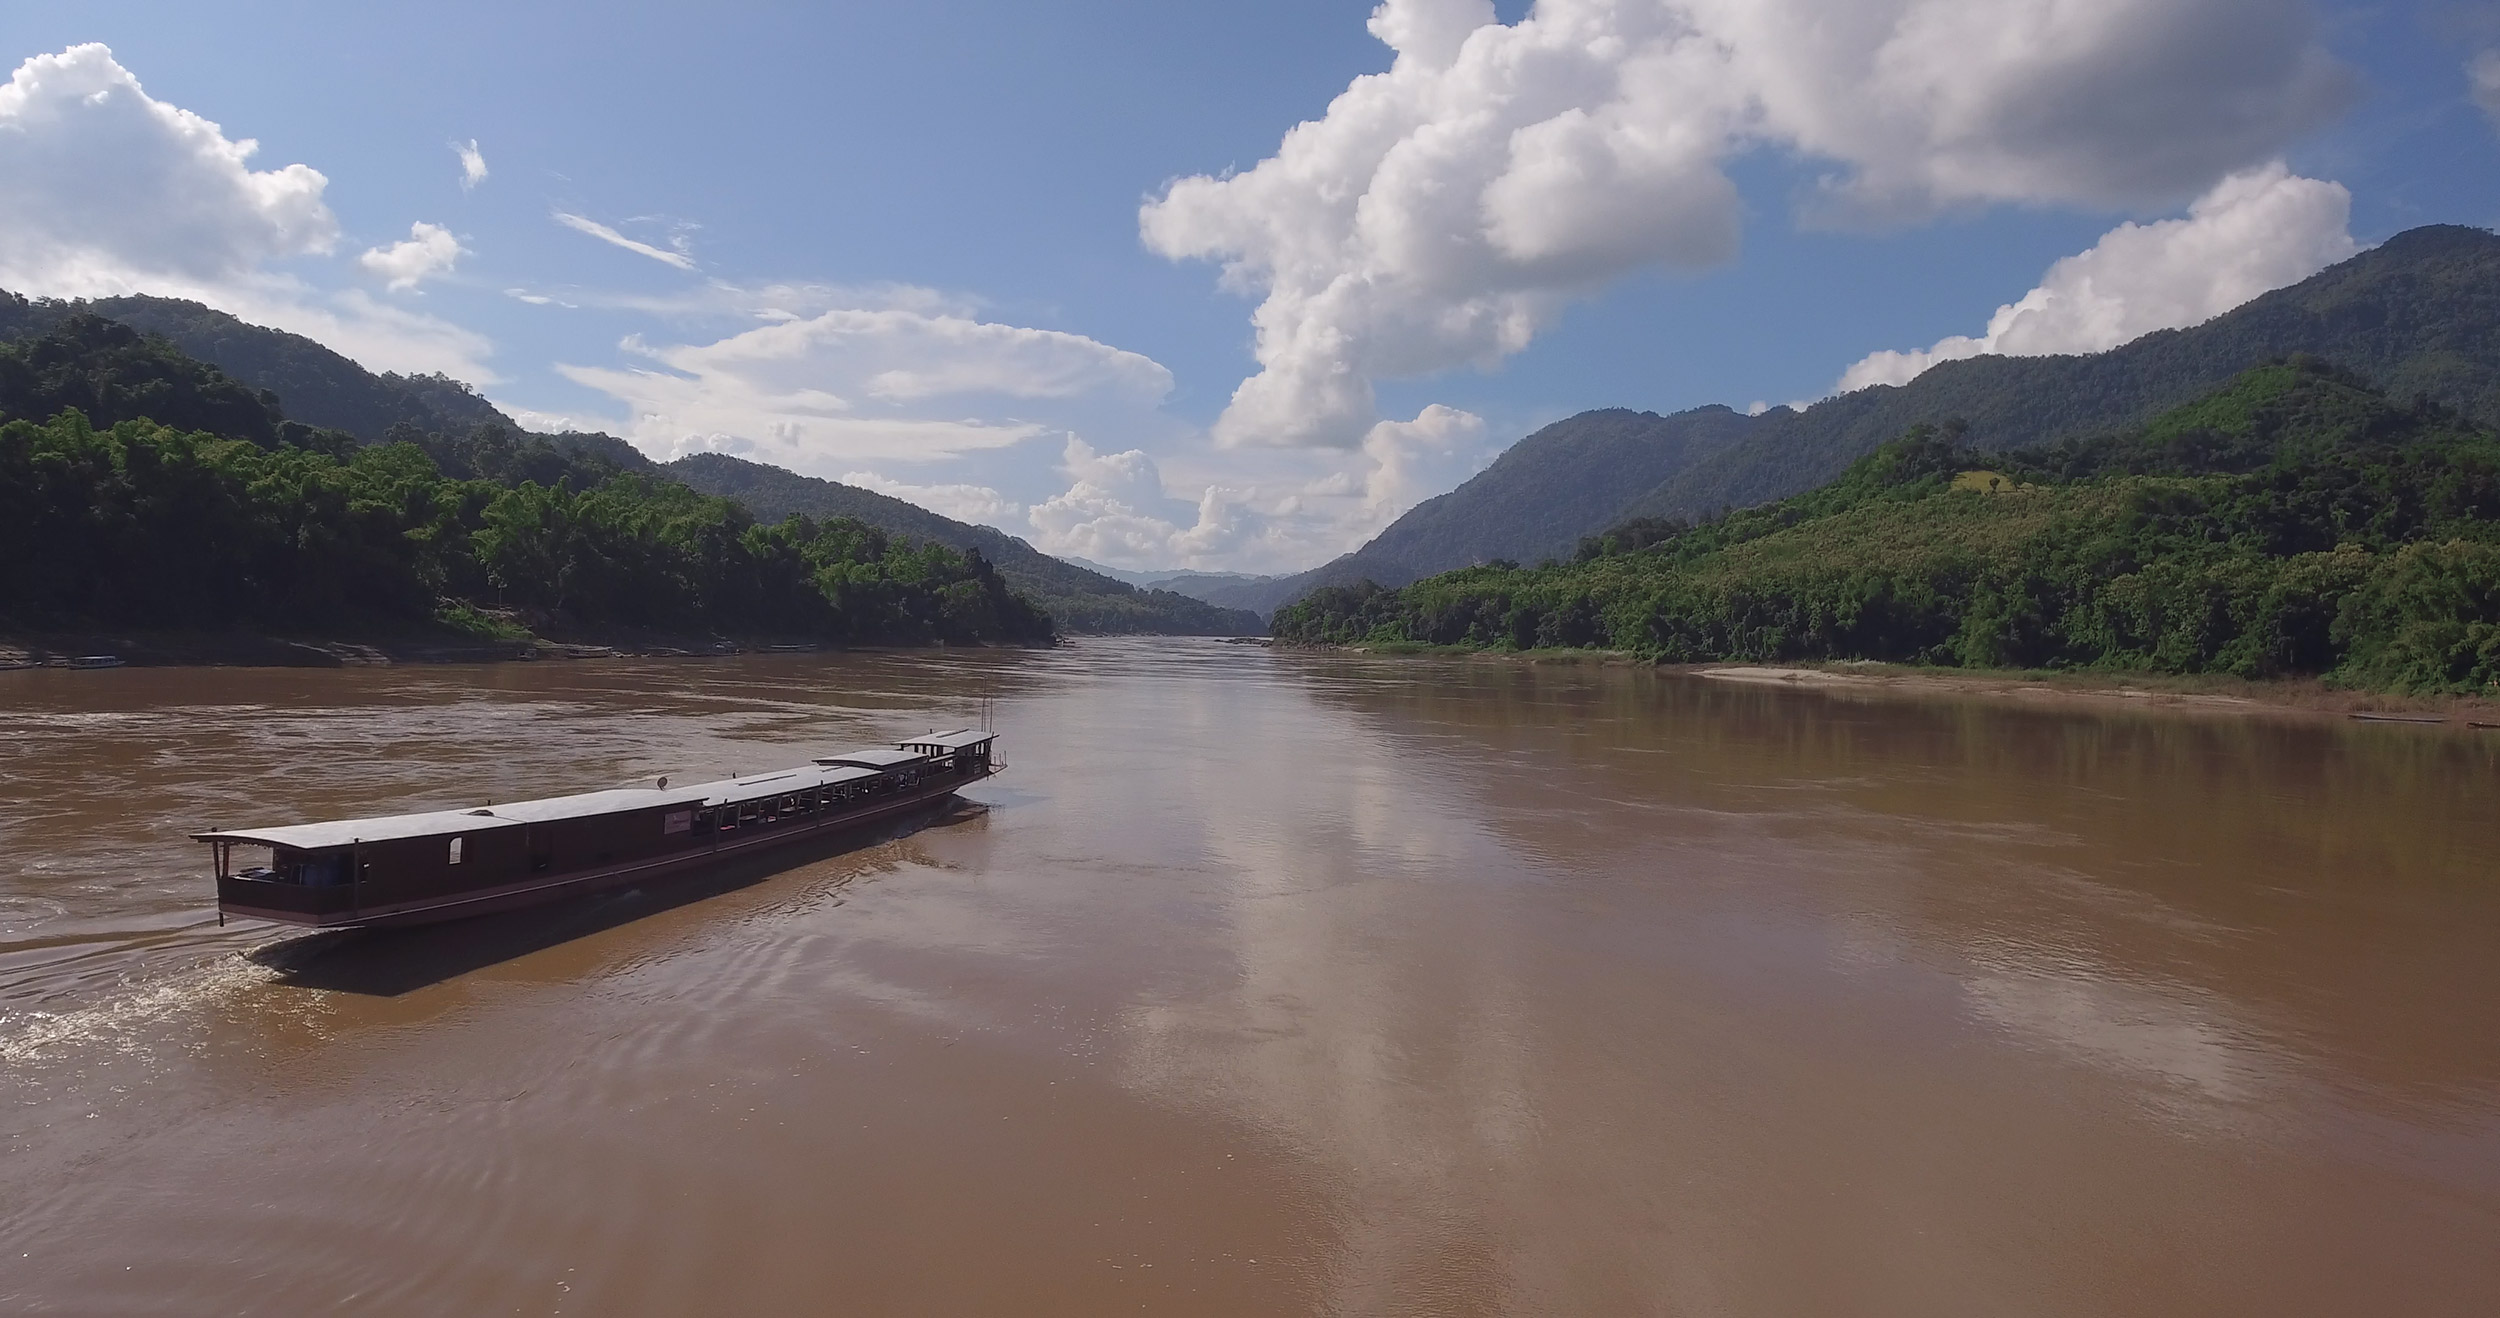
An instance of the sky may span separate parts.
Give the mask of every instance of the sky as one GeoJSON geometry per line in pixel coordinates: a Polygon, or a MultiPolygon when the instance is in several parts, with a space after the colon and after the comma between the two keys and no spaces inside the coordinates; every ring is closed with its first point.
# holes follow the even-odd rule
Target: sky
{"type": "Polygon", "coordinates": [[[867,486],[1117,568],[1293,572],[1348,550],[1540,426],[1592,407],[1793,406],[1976,353],[2087,352],[2210,317],[2421,223],[2500,224],[2500,3],[2361,4],[2306,0],[1319,0],[953,3],[607,6],[47,3],[0,14],[0,286],[31,296],[182,295],[319,339],[377,370],[450,373],[535,428],[605,430],[662,459],[710,449],[867,486]]]}

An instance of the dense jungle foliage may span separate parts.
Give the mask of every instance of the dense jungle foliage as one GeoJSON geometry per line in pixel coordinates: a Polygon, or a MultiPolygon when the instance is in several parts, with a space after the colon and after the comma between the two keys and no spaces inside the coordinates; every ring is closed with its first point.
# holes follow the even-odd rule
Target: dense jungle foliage
{"type": "Polygon", "coordinates": [[[2500,424],[2500,235],[2464,226],[2432,225],[2409,230],[2340,264],[2195,326],[2149,334],[2103,353],[2048,356],[1985,355],[1937,364],[1908,383],[1845,392],[1803,408],[1773,407],[1756,417],[1708,406],[1665,416],[1618,410],[1581,413],[1526,437],[1456,490],[1419,504],[1354,553],[1234,600],[1267,609],[1320,586],[1372,581],[1393,585],[1500,557],[1528,562],[1569,555],[1576,540],[1632,518],[1691,519],[1800,494],[1838,478],[1852,463],[1918,425],[1963,420],[1972,444],[2007,451],[2130,429],[2214,391],[2254,365],[2306,352],[2357,370],[2399,399],[2429,397],[2484,425],[2500,424]]]}
{"type": "Polygon", "coordinates": [[[75,405],[99,426],[141,415],[180,428],[270,442],[284,427],[286,442],[346,454],[358,443],[415,442],[451,476],[582,486],[618,474],[638,474],[737,501],[768,522],[802,514],[822,523],[850,517],[900,537],[982,554],[1015,591],[1045,609],[1062,629],[1090,633],[1245,634],[1264,628],[1260,616],[1166,591],[1146,590],[1043,554],[1024,541],[990,527],[963,523],[875,492],[708,452],[657,465],[623,441],[601,434],[530,434],[465,384],[440,375],[375,374],[311,339],[243,322],[199,303],[142,295],[85,301],[31,300],[0,289],[0,340],[50,338],[49,356],[80,358],[86,375],[135,372],[156,389],[135,408],[90,389],[9,392],[0,379],[0,417],[47,418],[75,405]],[[168,395],[169,389],[198,388],[217,373],[217,413],[168,395]]]}
{"type": "Polygon", "coordinates": [[[802,637],[860,643],[1041,642],[1052,637],[1050,618],[1011,590],[980,555],[905,540],[851,519],[758,525],[738,504],[621,470],[599,450],[483,425],[459,441],[407,430],[403,441],[373,446],[285,420],[271,402],[157,340],[87,316],[0,351],[0,427],[0,620],[26,627],[258,628],[373,632],[497,628],[481,610],[500,607],[559,626],[802,637]]]}
{"type": "MultiPolygon", "coordinates": [[[[0,339],[22,339],[47,334],[79,316],[116,323],[169,342],[182,356],[219,371],[260,397],[275,396],[290,419],[318,428],[346,431],[364,442],[377,442],[392,424],[409,423],[430,431],[464,432],[486,422],[511,422],[465,385],[442,376],[376,374],[312,339],[247,323],[196,302],[145,295],[70,301],[31,299],[0,290],[0,339]]],[[[191,429],[187,424],[158,416],[157,420],[191,429]]]]}
{"type": "Polygon", "coordinates": [[[1961,666],[2219,672],[2251,677],[2319,673],[2356,686],[2418,692],[2500,690],[2500,439],[2427,399],[2405,406],[2317,359],[2298,358],[2260,368],[2132,433],[1998,454],[1965,447],[1952,431],[1920,426],[1851,466],[1839,480],[1803,495],[1704,522],[1633,521],[1583,543],[1575,562],[1465,568],[1391,591],[1369,583],[1321,590],[1276,614],[1274,635],[1290,643],[1413,642],[1507,648],[1599,646],[1671,661],[1865,659],[1961,666]]]}

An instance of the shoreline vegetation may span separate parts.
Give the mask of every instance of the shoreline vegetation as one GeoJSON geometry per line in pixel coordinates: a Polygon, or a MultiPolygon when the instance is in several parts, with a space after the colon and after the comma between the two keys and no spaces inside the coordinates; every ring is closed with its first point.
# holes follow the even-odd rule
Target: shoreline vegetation
{"type": "Polygon", "coordinates": [[[478,657],[623,637],[770,637],[823,646],[1051,644],[1054,620],[1010,586],[980,552],[902,537],[849,517],[761,522],[736,502],[623,470],[597,452],[486,426],[459,440],[402,428],[377,445],[285,419],[274,396],[254,393],[161,340],[82,314],[39,336],[1,346],[0,425],[0,637],[149,635],[177,639],[167,654],[208,646],[239,654],[235,637],[358,637],[352,648],[291,645],[264,654],[443,649],[478,657]]]}
{"type": "Polygon", "coordinates": [[[569,633],[553,637],[532,632],[505,639],[452,631],[399,635],[291,635],[250,632],[117,630],[110,632],[0,632],[0,672],[42,668],[69,668],[80,657],[107,656],[128,667],[270,667],[321,668],[423,664],[470,664],[630,658],[711,658],[758,654],[862,652],[927,649],[1044,648],[1046,642],[910,642],[895,644],[833,642],[801,636],[748,636],[738,637],[569,633]]]}
{"type": "Polygon", "coordinates": [[[1584,540],[1572,561],[1479,564],[1390,590],[1371,583],[1322,589],[1278,611],[1271,631],[1278,645],[1459,647],[1512,652],[1590,651],[1691,668],[1737,664],[1808,672],[1865,660],[1930,674],[2042,674],[2074,683],[2235,682],[2323,707],[2364,699],[2500,699],[2500,437],[2425,398],[2404,405],[2322,360],[2295,358],[2250,370],[2221,390],[2127,433],[2003,452],[1966,447],[1956,426],[1915,427],[1816,491],[1694,523],[1638,519],[1584,540]]]}
{"type": "Polygon", "coordinates": [[[97,332],[160,336],[171,354],[142,371],[61,369],[56,361],[15,373],[0,364],[0,419],[47,420],[63,405],[79,406],[99,429],[133,417],[240,439],[345,442],[349,447],[407,441],[441,458],[475,455],[497,480],[537,479],[542,486],[587,463],[739,503],[762,525],[776,525],[799,513],[822,525],[848,517],[902,539],[981,553],[1013,591],[1043,609],[1061,632],[1092,634],[1251,634],[1264,632],[1264,617],[1078,568],[1002,530],[959,521],[873,491],[707,451],[661,463],[609,434],[572,432],[537,434],[448,376],[377,375],[310,339],[242,321],[197,303],[138,294],[88,301],[26,300],[0,289],[0,339],[14,343],[64,331],[91,339],[97,332]],[[174,359],[187,358],[202,370],[182,369],[174,359]]]}

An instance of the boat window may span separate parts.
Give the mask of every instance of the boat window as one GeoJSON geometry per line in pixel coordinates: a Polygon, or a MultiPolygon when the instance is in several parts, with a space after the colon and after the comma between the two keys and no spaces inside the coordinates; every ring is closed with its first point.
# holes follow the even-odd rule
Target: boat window
{"type": "Polygon", "coordinates": [[[277,877],[282,880],[315,887],[344,885],[351,881],[350,857],[344,853],[307,855],[299,852],[281,852],[276,861],[277,877]]]}
{"type": "Polygon", "coordinates": [[[463,859],[463,847],[464,837],[454,837],[449,840],[448,853],[448,864],[455,865],[461,864],[463,859]]]}
{"type": "Polygon", "coordinates": [[[691,809],[666,813],[663,818],[663,835],[671,835],[687,833],[693,828],[694,813],[691,809]]]}

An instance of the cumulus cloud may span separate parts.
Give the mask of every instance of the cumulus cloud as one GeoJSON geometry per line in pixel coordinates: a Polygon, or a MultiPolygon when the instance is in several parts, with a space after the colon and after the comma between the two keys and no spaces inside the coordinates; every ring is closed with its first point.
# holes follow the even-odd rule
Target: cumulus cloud
{"type": "Polygon", "coordinates": [[[782,465],[817,471],[870,459],[925,461],[1014,444],[1055,428],[1047,419],[964,417],[970,407],[987,403],[995,410],[1038,410],[1040,418],[1100,408],[1150,411],[1171,387],[1169,371],[1148,358],[1072,333],[995,324],[957,315],[890,307],[834,309],[803,317],[791,315],[709,344],[656,348],[628,339],[626,350],[652,363],[649,368],[560,367],[567,378],[609,394],[631,409],[627,436],[654,454],[696,451],[726,436],[755,446],[782,465]]]}
{"type": "Polygon", "coordinates": [[[2500,48],[2481,52],[2466,67],[2472,99],[2493,121],[2496,128],[2500,128],[2500,48]]]}
{"type": "Polygon", "coordinates": [[[1102,454],[1077,437],[1067,440],[1060,471],[1070,480],[1068,489],[1025,510],[1036,544],[1051,553],[1077,556],[1130,569],[1185,567],[1265,571],[1294,570],[1352,549],[1421,501],[1452,487],[1482,467],[1495,451],[1481,417],[1435,404],[1412,420],[1376,422],[1357,450],[1276,452],[1246,469],[1238,454],[1223,466],[1223,478],[1200,484],[1194,497],[1174,490],[1157,462],[1141,450],[1102,454]]]}
{"type": "Polygon", "coordinates": [[[562,225],[622,249],[683,270],[694,270],[695,263],[680,241],[674,249],[664,249],[629,237],[612,227],[578,214],[558,211],[553,213],[554,220],[562,225]]]}
{"type": "Polygon", "coordinates": [[[1498,363],[1553,323],[1569,302],[1641,267],[1702,268],[1733,257],[1743,208],[1723,166],[1746,150],[1782,150],[1833,165],[1815,207],[1825,217],[1913,217],[1945,207],[2006,202],[2128,208],[2171,204],[2264,157],[2344,104],[2348,81],[2318,45],[2307,0],[1543,0],[1519,24],[1498,25],[1488,0],[1386,0],[1369,28],[1396,52],[1389,71],[1356,79],[1321,118],[1292,128],[1274,155],[1242,173],[1179,179],[1140,208],[1142,239],[1164,257],[1221,261],[1225,287],[1261,298],[1253,317],[1259,372],[1240,386],[1214,430],[1225,445],[1359,446],[1376,421],[1372,381],[1498,363]]]}
{"type": "Polygon", "coordinates": [[[328,181],[308,164],[254,170],[255,141],[228,138],[218,123],[150,96],[105,45],[89,44],[27,59],[0,92],[0,285],[28,295],[73,298],[145,293],[194,299],[251,321],[310,336],[377,370],[444,372],[479,383],[492,383],[488,340],[470,331],[382,303],[355,289],[323,293],[287,268],[334,252],[339,226],[322,198],[328,181]]]}
{"type": "Polygon", "coordinates": [[[1210,484],[1202,489],[1194,505],[1169,493],[1157,462],[1139,449],[1103,454],[1073,435],[1066,442],[1061,470],[1072,481],[1068,489],[1027,509],[1035,543],[1047,552],[1080,557],[1128,569],[1244,565],[1257,568],[1307,560],[1307,518],[1294,496],[1262,501],[1261,491],[1210,484]]]}
{"type": "Polygon", "coordinates": [[[411,225],[411,238],[388,246],[369,249],[359,257],[359,264],[368,271],[387,280],[387,288],[397,291],[413,288],[424,280],[449,273],[466,250],[447,228],[420,221],[411,225]]]}
{"type": "Polygon", "coordinates": [[[1358,511],[1349,528],[1366,540],[1424,500],[1454,488],[1483,467],[1493,455],[1486,424],[1479,415],[1433,403],[1411,421],[1380,421],[1367,433],[1361,449],[1370,463],[1355,492],[1360,496],[1358,511]]]}
{"type": "Polygon", "coordinates": [[[61,296],[112,295],[172,281],[198,285],[255,275],[268,261],[329,252],[336,241],[337,223],[324,202],[325,176],[302,163],[259,172],[249,167],[257,142],[228,139],[217,123],[150,97],[104,45],[91,43],[24,61],[0,95],[0,279],[12,288],[61,296]]]}
{"type": "Polygon", "coordinates": [[[915,484],[896,480],[872,471],[852,471],[837,478],[843,482],[894,497],[959,521],[988,526],[1013,534],[1022,534],[1026,523],[1026,505],[989,486],[966,483],[915,484]]]}
{"type": "Polygon", "coordinates": [[[460,165],[460,186],[465,193],[489,177],[489,170],[475,138],[463,143],[456,142],[452,144],[460,165]]]}
{"type": "Polygon", "coordinates": [[[443,320],[389,305],[360,290],[321,294],[289,282],[265,286],[241,285],[202,290],[154,290],[199,298],[251,323],[273,327],[309,337],[375,371],[447,375],[480,387],[501,381],[489,362],[494,346],[486,336],[443,320]]]}
{"type": "Polygon", "coordinates": [[[1073,482],[1066,491],[1031,507],[1028,516],[1044,548],[1122,566],[1134,563],[1156,565],[1172,562],[1184,533],[1176,522],[1158,513],[1170,501],[1153,458],[1139,450],[1100,454],[1080,438],[1070,435],[1064,446],[1063,469],[1073,482]]]}
{"type": "Polygon", "coordinates": [[[1950,337],[1925,350],[1876,352],[1848,368],[1835,391],[1908,382],[1938,362],[1988,354],[2033,355],[2100,352],[2156,330],[2196,325],[2262,294],[2301,280],[2359,251],[2348,230],[2350,195],[2341,184],[2295,176],[2278,163],[2230,176],[2192,204],[2186,217],[2148,224],[2126,223],[2104,235],[2090,250],[2059,260],[2021,300],[1998,308],[1983,335],[1950,337]]]}

